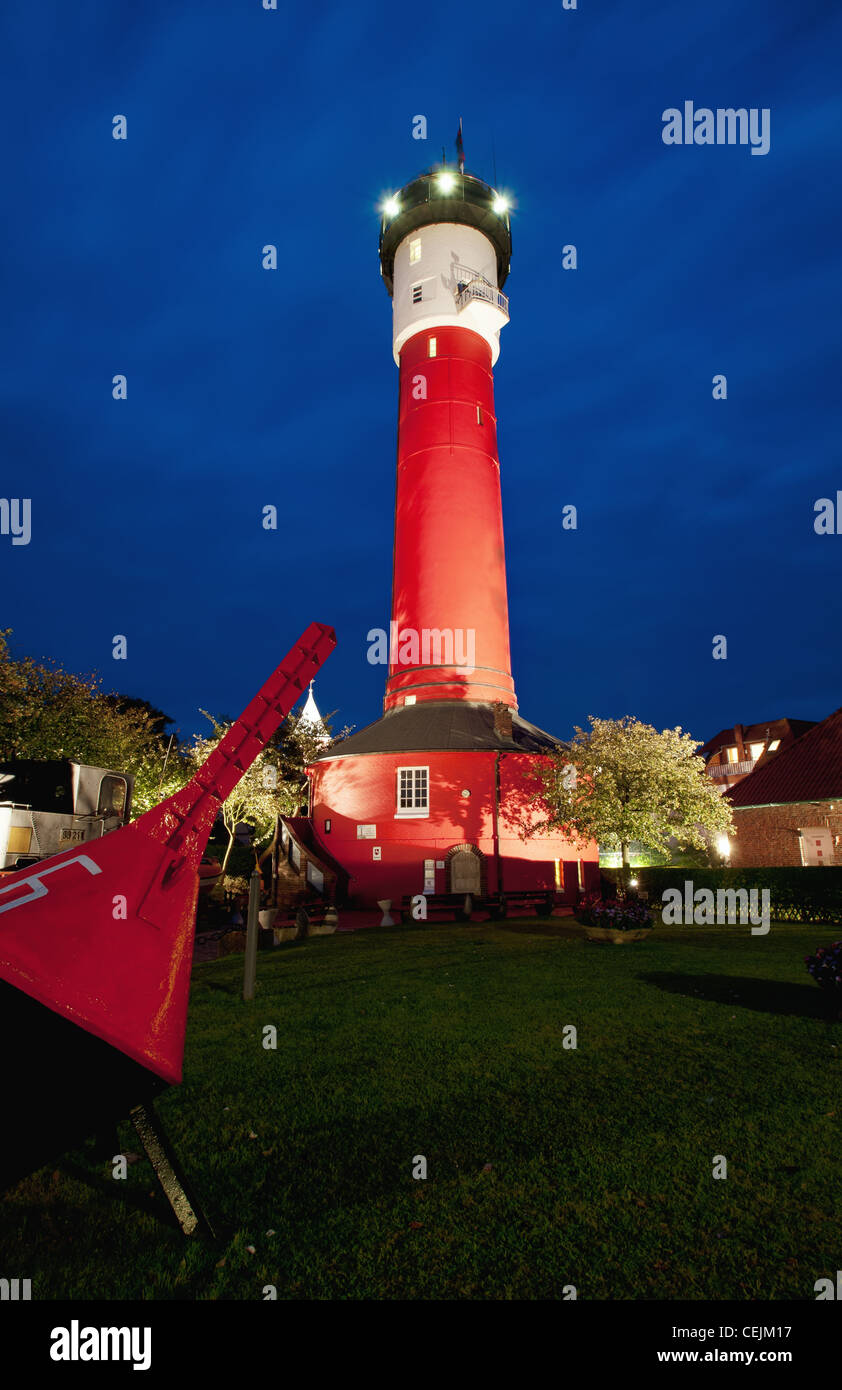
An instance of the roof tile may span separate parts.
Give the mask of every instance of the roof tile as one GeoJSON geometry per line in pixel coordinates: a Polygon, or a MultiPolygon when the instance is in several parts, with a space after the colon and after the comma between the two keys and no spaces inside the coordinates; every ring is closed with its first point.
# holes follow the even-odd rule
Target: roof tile
{"type": "Polygon", "coordinates": [[[830,799],[842,799],[842,706],[823,721],[803,734],[771,760],[761,765],[726,793],[734,808],[830,799]]]}

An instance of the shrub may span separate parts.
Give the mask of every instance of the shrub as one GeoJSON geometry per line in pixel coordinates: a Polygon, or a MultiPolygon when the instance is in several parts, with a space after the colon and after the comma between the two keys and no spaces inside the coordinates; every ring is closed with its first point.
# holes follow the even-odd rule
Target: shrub
{"type": "Polygon", "coordinates": [[[226,874],[222,882],[223,892],[227,898],[238,898],[244,896],[248,898],[250,887],[249,880],[243,876],[226,874]]]}
{"type": "MultiPolygon", "coordinates": [[[[685,880],[691,880],[695,889],[770,889],[771,916],[777,920],[798,923],[824,923],[842,926],[842,866],[810,867],[681,868],[653,866],[634,870],[640,889],[648,894],[650,902],[659,906],[665,888],[676,888],[682,891],[685,880]]],[[[616,886],[627,880],[628,870],[602,870],[601,877],[604,895],[616,890],[616,886]]]]}

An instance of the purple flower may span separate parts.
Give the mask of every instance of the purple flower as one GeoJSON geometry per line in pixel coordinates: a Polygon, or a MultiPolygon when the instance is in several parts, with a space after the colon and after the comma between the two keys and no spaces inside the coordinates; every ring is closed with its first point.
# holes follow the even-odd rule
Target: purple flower
{"type": "Polygon", "coordinates": [[[842,981],[842,942],[835,942],[829,947],[819,947],[813,956],[804,957],[808,972],[820,987],[828,989],[838,990],[842,981]]]}

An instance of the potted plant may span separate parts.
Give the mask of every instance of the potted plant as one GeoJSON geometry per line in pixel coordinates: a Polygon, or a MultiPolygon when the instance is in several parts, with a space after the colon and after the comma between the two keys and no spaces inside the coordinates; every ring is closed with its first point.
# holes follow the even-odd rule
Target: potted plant
{"type": "Polygon", "coordinates": [[[804,958],[809,973],[818,985],[828,993],[828,1001],[832,1018],[842,1019],[842,941],[835,941],[830,946],[817,948],[815,954],[804,958]]]}
{"type": "Polygon", "coordinates": [[[271,894],[264,890],[261,894],[260,905],[258,916],[261,930],[271,930],[278,915],[279,910],[277,906],[273,906],[271,900],[271,894]]]}
{"type": "Polygon", "coordinates": [[[591,941],[611,943],[617,945],[625,945],[645,939],[652,931],[653,919],[651,910],[647,903],[635,897],[620,897],[604,900],[595,894],[583,902],[575,914],[585,929],[586,938],[591,941]]]}

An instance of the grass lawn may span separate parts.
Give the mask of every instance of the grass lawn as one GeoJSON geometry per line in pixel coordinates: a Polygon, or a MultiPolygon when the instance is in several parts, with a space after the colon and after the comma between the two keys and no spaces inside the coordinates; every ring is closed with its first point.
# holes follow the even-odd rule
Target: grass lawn
{"type": "MultiPolygon", "coordinates": [[[[813,1282],[839,1267],[842,1024],[826,1020],[823,995],[806,974],[802,956],[839,936],[839,928],[774,924],[768,937],[751,937],[748,928],[659,928],[647,942],[623,948],[586,944],[576,925],[521,923],[398,927],[327,937],[259,955],[257,1000],[241,1002],[242,956],[195,967],[183,1084],[158,1100],[159,1111],[217,1230],[219,1241],[186,1240],[148,1214],[165,1208],[146,1162],[132,1165],[125,1183],[110,1180],[110,1165],[87,1166],[88,1179],[45,1170],[16,1187],[0,1205],[0,1273],[33,1278],[33,1298],[260,1299],[267,1283],[283,1298],[559,1298],[568,1284],[584,1299],[814,1299],[813,1282]],[[277,1025],[277,1051],[263,1049],[262,1028],[277,1025]],[[727,1157],[727,1181],[711,1177],[715,1154],[727,1157]],[[412,1177],[414,1155],[427,1158],[427,1180],[412,1177]],[[577,1049],[564,1047],[564,1028],[578,1031],[577,1049]]],[[[127,1148],[139,1147],[128,1125],[120,1134],[127,1148]]]]}

